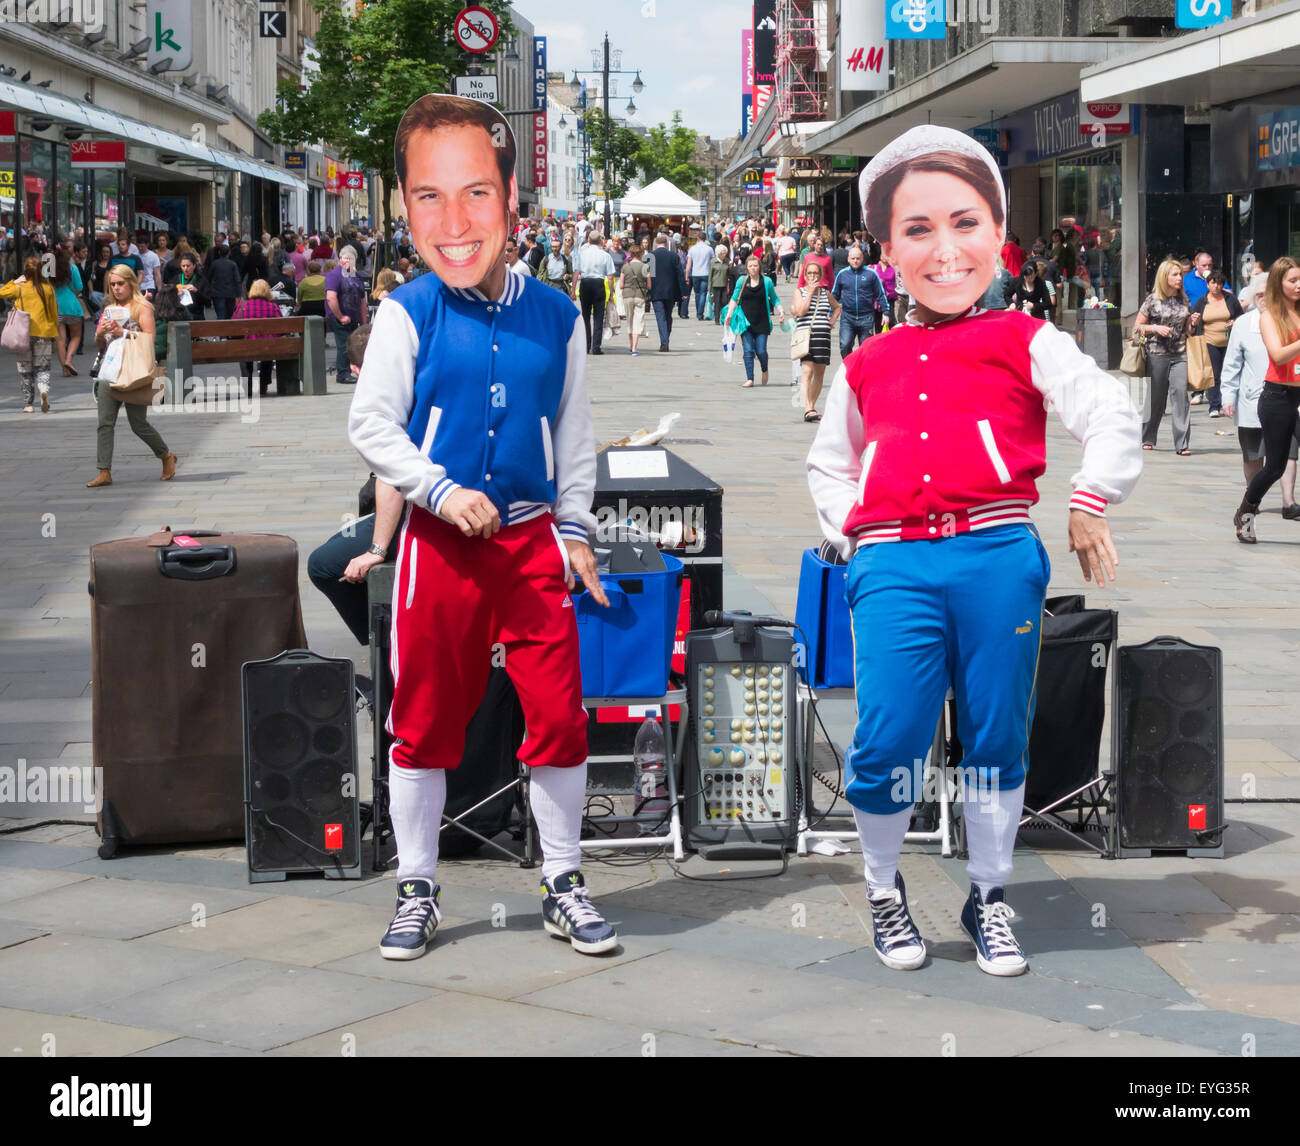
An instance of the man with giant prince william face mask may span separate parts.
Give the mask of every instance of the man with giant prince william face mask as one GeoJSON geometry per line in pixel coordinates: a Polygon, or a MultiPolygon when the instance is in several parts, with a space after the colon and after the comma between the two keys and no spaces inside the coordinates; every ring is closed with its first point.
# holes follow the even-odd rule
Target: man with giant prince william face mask
{"type": "Polygon", "coordinates": [[[585,384],[585,331],[574,301],[536,281],[508,273],[503,248],[518,215],[514,136],[502,114],[485,104],[447,95],[426,95],[407,108],[396,137],[396,173],[413,242],[430,271],[387,296],[377,313],[349,419],[350,440],[378,477],[400,491],[408,502],[399,537],[393,601],[390,807],[398,851],[397,912],[379,947],[385,959],[414,959],[423,954],[439,921],[438,836],[446,795],[445,773],[462,759],[465,732],[495,664],[503,664],[519,695],[528,728],[520,757],[531,768],[531,803],[543,851],[543,919],[546,929],[588,955],[615,949],[618,938],[590,901],[579,867],[587,751],[576,623],[569,593],[578,577],[601,605],[607,604],[588,542],[596,467],[591,411],[585,384]]]}
{"type": "Polygon", "coordinates": [[[927,959],[924,943],[911,918],[898,862],[912,807],[921,794],[921,767],[949,686],[955,693],[971,889],[961,917],[982,971],[999,976],[1021,975],[1029,965],[1009,925],[1014,913],[1004,899],[1023,799],[1043,603],[1051,565],[1029,515],[1046,462],[1046,410],[1050,405],[1083,448],[1082,468],[1071,478],[1069,549],[1077,554],[1085,577],[1103,588],[1118,563],[1104,511],[1130,494],[1141,472],[1140,422],[1126,390],[1050,323],[1020,312],[979,309],[1005,238],[1006,204],[1000,172],[986,149],[959,131],[926,125],[906,132],[874,157],[859,180],[866,225],[908,286],[913,306],[904,323],[861,346],[840,368],[808,460],[809,482],[823,531],[848,561],[847,592],[854,632],[858,721],[845,764],[846,788],[861,838],[877,955],[891,969],[916,970],[927,959]]]}

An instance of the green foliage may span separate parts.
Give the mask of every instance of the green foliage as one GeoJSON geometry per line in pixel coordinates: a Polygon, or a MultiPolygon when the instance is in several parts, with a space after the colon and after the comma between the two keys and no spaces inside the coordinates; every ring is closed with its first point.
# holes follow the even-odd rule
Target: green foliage
{"type": "Polygon", "coordinates": [[[195,230],[190,230],[186,232],[187,240],[192,249],[198,254],[202,255],[212,243],[212,236],[207,232],[195,230]]]}
{"type": "MultiPolygon", "coordinates": [[[[257,124],[278,144],[288,146],[318,139],[337,150],[357,166],[375,169],[383,180],[385,237],[391,233],[388,192],[395,190],[394,141],[402,115],[411,103],[429,92],[449,92],[453,76],[465,74],[468,62],[451,35],[455,15],[466,5],[460,0],[384,0],[359,7],[355,16],[346,14],[338,0],[309,0],[321,18],[314,46],[321,70],[305,90],[286,80],[276,90],[280,106],[260,113],[257,124]]],[[[504,5],[489,4],[499,21],[501,43],[516,34],[504,5]]]]}
{"type": "Polygon", "coordinates": [[[637,162],[647,184],[659,178],[665,178],[688,195],[697,196],[708,175],[706,168],[692,162],[698,137],[696,132],[683,125],[681,111],[675,111],[670,127],[661,123],[650,130],[640,144],[637,162]]]}
{"type": "MultiPolygon", "coordinates": [[[[639,156],[642,142],[639,136],[629,128],[618,126],[611,118],[610,129],[610,198],[620,198],[626,194],[631,179],[635,176],[639,166],[639,156]]],[[[591,166],[598,179],[604,167],[605,157],[605,120],[602,107],[590,107],[585,114],[585,130],[590,142],[591,166]]]]}

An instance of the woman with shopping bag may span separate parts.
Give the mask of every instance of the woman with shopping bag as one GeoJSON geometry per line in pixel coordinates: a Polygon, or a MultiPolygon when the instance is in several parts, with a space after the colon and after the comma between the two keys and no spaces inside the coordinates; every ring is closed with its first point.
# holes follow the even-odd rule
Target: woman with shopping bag
{"type": "Polygon", "coordinates": [[[141,294],[138,278],[130,267],[118,263],[105,275],[106,297],[95,336],[96,345],[104,352],[96,382],[98,410],[97,443],[97,476],[85,484],[89,489],[112,484],[111,467],[114,448],[115,427],[120,407],[125,403],[130,428],[154,453],[162,464],[161,480],[168,481],[174,476],[178,459],[169,449],[156,428],[147,421],[147,405],[138,403],[132,394],[151,394],[154,369],[153,340],[156,330],[153,306],[141,294]],[[148,356],[148,383],[141,384],[148,356]]]}
{"type": "Polygon", "coordinates": [[[14,299],[14,305],[6,320],[0,345],[16,353],[19,378],[24,398],[24,413],[33,413],[35,397],[39,393],[42,414],[49,412],[50,366],[51,352],[58,335],[58,309],[55,291],[42,274],[40,259],[32,255],[25,260],[23,274],[0,287],[0,298],[14,299]]]}
{"type": "Polygon", "coordinates": [[[619,291],[626,309],[630,352],[633,357],[638,355],[638,339],[645,334],[644,316],[650,283],[648,267],[642,260],[642,252],[639,243],[631,242],[619,279],[619,291]]]}
{"type": "Polygon", "coordinates": [[[754,361],[756,356],[762,369],[761,384],[768,385],[767,341],[772,329],[772,317],[775,312],[778,322],[784,321],[784,313],[771,280],[762,273],[760,258],[752,253],[746,261],[746,276],[736,284],[726,316],[725,323],[729,331],[741,339],[747,379],[741,388],[752,388],[754,384],[754,361]]]}

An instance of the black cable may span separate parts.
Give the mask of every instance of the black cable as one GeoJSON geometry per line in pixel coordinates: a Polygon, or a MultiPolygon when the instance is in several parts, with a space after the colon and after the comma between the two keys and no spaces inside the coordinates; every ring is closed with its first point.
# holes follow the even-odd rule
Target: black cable
{"type": "Polygon", "coordinates": [[[85,820],[48,819],[22,825],[23,826],[0,829],[0,835],[14,834],[33,830],[40,827],[56,825],[61,826],[70,826],[93,827],[94,822],[85,820]]]}

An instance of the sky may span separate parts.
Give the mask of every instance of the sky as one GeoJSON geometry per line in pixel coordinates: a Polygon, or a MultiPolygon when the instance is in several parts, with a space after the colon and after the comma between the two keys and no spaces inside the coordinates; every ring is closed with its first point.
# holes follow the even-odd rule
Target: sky
{"type": "Polygon", "coordinates": [[[721,140],[740,130],[740,31],[751,22],[753,0],[515,0],[511,7],[534,24],[536,36],[547,36],[548,70],[571,72],[593,68],[591,49],[600,49],[607,31],[614,49],[623,49],[622,68],[640,71],[645,90],[637,96],[630,91],[634,76],[619,77],[611,96],[611,110],[620,117],[630,95],[639,109],[635,121],[647,126],[670,122],[674,109],[681,109],[686,126],[721,140]]]}

